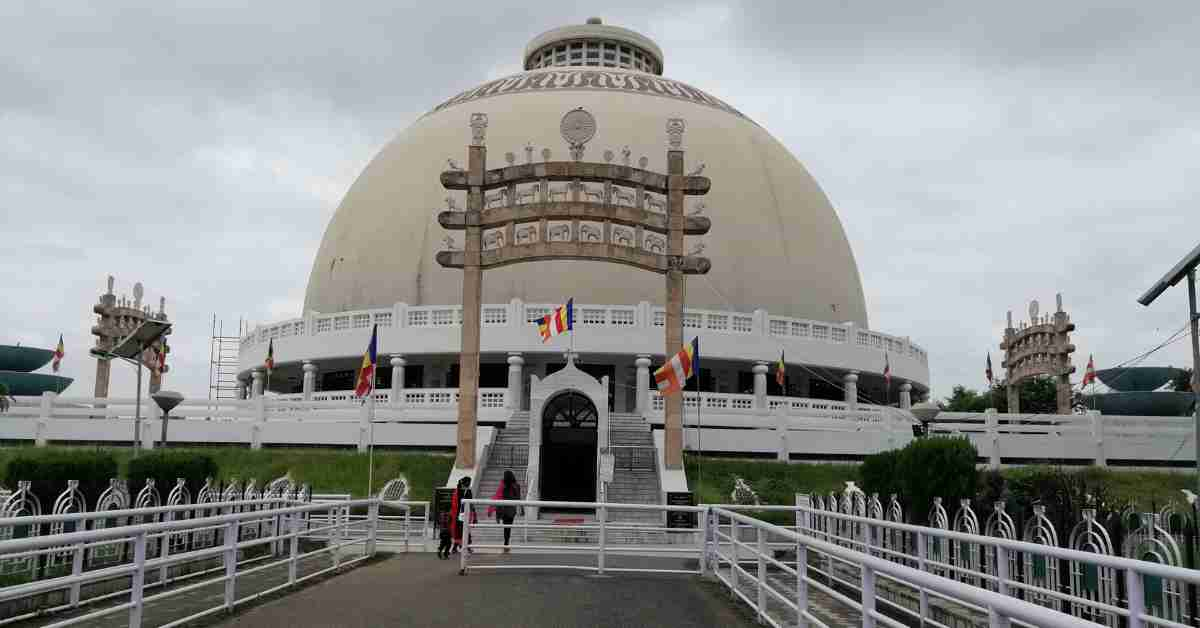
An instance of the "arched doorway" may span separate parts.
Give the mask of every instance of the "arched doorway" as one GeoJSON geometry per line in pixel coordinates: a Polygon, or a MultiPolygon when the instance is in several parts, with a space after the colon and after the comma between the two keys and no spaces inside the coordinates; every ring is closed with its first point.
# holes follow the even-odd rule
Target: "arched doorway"
{"type": "Polygon", "coordinates": [[[596,501],[596,463],[599,415],[596,407],[587,395],[572,390],[554,396],[544,404],[542,414],[542,438],[540,458],[540,498],[547,501],[572,501],[587,502],[596,501]]]}

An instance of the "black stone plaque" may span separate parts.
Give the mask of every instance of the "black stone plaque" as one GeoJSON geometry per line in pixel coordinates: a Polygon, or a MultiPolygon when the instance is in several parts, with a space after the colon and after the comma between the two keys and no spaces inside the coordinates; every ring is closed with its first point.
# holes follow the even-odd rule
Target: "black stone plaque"
{"type": "MultiPolygon", "coordinates": [[[[668,511],[667,518],[667,528],[695,528],[697,525],[697,513],[693,512],[673,511],[668,511]]],[[[693,492],[668,492],[666,498],[666,504],[670,506],[695,506],[695,500],[693,492]]]]}
{"type": "Polygon", "coordinates": [[[454,488],[435,488],[434,493],[434,525],[435,529],[444,529],[448,528],[450,520],[453,502],[454,488]]]}

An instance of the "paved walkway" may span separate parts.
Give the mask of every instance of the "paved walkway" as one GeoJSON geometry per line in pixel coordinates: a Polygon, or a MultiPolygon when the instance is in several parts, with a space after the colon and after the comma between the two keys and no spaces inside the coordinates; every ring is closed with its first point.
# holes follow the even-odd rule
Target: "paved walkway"
{"type": "MultiPolygon", "coordinates": [[[[441,561],[432,554],[402,554],[354,570],[240,613],[219,625],[234,627],[313,626],[363,627],[372,626],[428,626],[492,628],[538,626],[595,626],[756,627],[744,606],[736,606],[725,591],[697,576],[621,574],[600,576],[568,571],[479,570],[460,577],[457,560],[441,561]]],[[[514,553],[505,559],[529,558],[514,553]]]]}

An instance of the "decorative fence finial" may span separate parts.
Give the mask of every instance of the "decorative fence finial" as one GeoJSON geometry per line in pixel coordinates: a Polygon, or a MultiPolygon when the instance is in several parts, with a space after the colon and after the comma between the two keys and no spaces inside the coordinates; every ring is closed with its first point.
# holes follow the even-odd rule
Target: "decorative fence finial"
{"type": "Polygon", "coordinates": [[[482,113],[472,113],[470,119],[470,125],[472,132],[472,146],[485,146],[486,130],[488,123],[488,118],[486,114],[482,113]]]}
{"type": "Polygon", "coordinates": [[[681,118],[669,118],[666,125],[666,130],[668,137],[668,145],[671,150],[682,150],[682,140],[685,127],[685,121],[681,118]]]}

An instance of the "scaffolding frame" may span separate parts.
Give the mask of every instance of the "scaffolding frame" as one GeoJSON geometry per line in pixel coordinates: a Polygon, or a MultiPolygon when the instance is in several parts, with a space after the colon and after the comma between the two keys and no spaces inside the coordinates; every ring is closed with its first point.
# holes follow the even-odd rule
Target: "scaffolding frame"
{"type": "Polygon", "coordinates": [[[238,398],[239,383],[237,379],[238,364],[243,321],[239,319],[238,336],[225,336],[223,328],[223,321],[219,321],[214,313],[210,344],[209,387],[208,400],[230,400],[238,398]]]}

